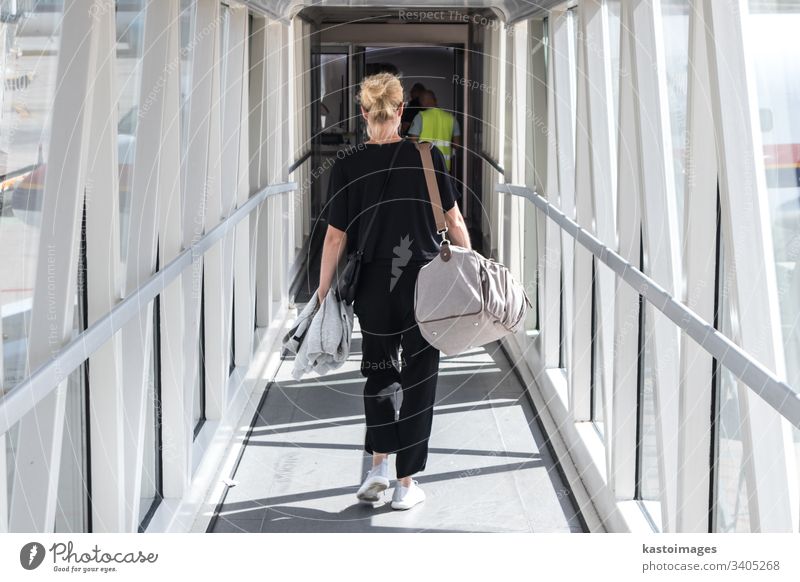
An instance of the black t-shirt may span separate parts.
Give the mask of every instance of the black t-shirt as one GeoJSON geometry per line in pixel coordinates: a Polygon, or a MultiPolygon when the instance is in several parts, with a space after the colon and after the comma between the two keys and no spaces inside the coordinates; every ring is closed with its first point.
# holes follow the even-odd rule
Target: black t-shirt
{"type": "MultiPolygon", "coordinates": [[[[373,211],[377,209],[377,214],[369,236],[371,240],[366,249],[364,260],[389,260],[397,257],[408,260],[429,260],[437,255],[441,238],[436,233],[436,226],[424,176],[420,154],[412,141],[404,140],[398,143],[366,144],[340,151],[331,170],[325,215],[329,224],[347,233],[347,253],[358,248],[359,221],[362,217],[366,226],[373,211]],[[382,202],[376,206],[394,150],[400,148],[386,186],[382,202]]],[[[431,151],[444,213],[455,205],[454,189],[441,152],[434,146],[431,151]]]]}

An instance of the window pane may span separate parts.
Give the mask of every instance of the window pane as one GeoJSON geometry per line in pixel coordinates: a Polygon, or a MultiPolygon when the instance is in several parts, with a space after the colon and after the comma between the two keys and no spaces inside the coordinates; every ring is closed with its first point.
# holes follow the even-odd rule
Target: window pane
{"type": "Polygon", "coordinates": [[[621,25],[620,4],[620,0],[607,0],[608,14],[609,38],[609,52],[611,60],[612,87],[613,89],[613,111],[615,118],[615,123],[618,119],[620,60],[621,25]]]}
{"type": "Polygon", "coordinates": [[[640,350],[641,366],[639,416],[639,443],[638,447],[639,455],[639,480],[638,485],[639,493],[638,498],[644,500],[660,500],[659,467],[656,430],[655,401],[656,379],[654,353],[652,346],[654,340],[652,320],[654,313],[652,306],[642,303],[643,308],[640,350]]]}
{"type": "Polygon", "coordinates": [[[564,327],[565,323],[565,302],[566,300],[564,286],[564,273],[563,262],[560,272],[559,303],[560,301],[559,312],[559,368],[567,368],[566,355],[566,336],[564,327]]]}
{"type": "Polygon", "coordinates": [[[144,24],[144,0],[132,0],[118,4],[116,14],[116,77],[118,128],[118,160],[120,207],[120,238],[122,263],[126,263],[131,200],[130,193],[134,162],[137,124],[139,113],[139,107],[142,61],[142,51],[144,24]]]}
{"type": "MultiPolygon", "coordinates": [[[[731,372],[717,364],[717,383],[715,387],[716,417],[715,425],[716,447],[714,495],[714,532],[750,532],[747,485],[743,463],[743,443],[740,430],[742,422],[739,405],[739,384],[731,372]]],[[[728,283],[735,279],[728,271],[724,242],[720,260],[719,313],[717,317],[719,321],[719,330],[728,337],[733,337],[731,314],[730,294],[733,290],[728,283]]]]}
{"type": "MultiPolygon", "coordinates": [[[[800,385],[800,261],[800,75],[798,71],[798,51],[797,36],[800,23],[800,0],[751,0],[748,22],[753,63],[755,71],[765,170],[768,189],[777,282],[788,383],[797,389],[800,385]]],[[[800,431],[794,428],[794,439],[800,468],[800,431]]]]}
{"type": "MultiPolygon", "coordinates": [[[[571,61],[572,88],[570,106],[573,130],[577,127],[577,84],[578,80],[577,75],[578,45],[578,31],[580,31],[580,25],[579,13],[576,8],[571,8],[568,12],[567,28],[569,36],[573,45],[572,62],[571,61]]],[[[576,137],[573,135],[573,144],[576,137]]],[[[575,153],[573,150],[573,157],[575,153]]]]}
{"type": "MultiPolygon", "coordinates": [[[[68,376],[58,487],[54,532],[89,532],[88,448],[87,443],[89,420],[86,416],[87,393],[86,388],[86,368],[83,364],[68,376]]],[[[0,446],[4,455],[0,455],[0,469],[6,472],[7,501],[9,509],[11,504],[16,462],[19,427],[18,422],[4,435],[0,435],[0,446]]],[[[75,310],[73,338],[84,329],[84,317],[81,300],[75,310]]],[[[82,297],[81,282],[79,282],[79,291],[77,295],[82,297]]]]}
{"type": "Polygon", "coordinates": [[[50,118],[54,93],[63,0],[27,4],[24,17],[19,3],[3,3],[4,20],[0,28],[0,65],[4,78],[0,85],[0,314],[2,318],[3,354],[2,386],[9,388],[26,377],[27,344],[26,331],[32,299],[37,258],[44,180],[49,142],[50,118]]]}
{"type": "Polygon", "coordinates": [[[670,117],[670,128],[677,212],[680,236],[682,237],[683,219],[683,202],[685,177],[686,123],[687,109],[689,5],[687,0],[662,0],[662,21],[665,56],[668,104],[670,117]]]}
{"type": "Polygon", "coordinates": [[[5,470],[6,474],[6,491],[7,507],[11,508],[11,503],[13,482],[15,461],[16,444],[18,441],[19,426],[17,422],[8,432],[0,436],[0,445],[3,449],[5,462],[3,466],[0,466],[0,470],[5,470]]]}
{"type": "MultiPolygon", "coordinates": [[[[180,29],[180,40],[181,44],[180,55],[180,92],[181,104],[180,111],[181,133],[181,157],[182,163],[187,153],[188,147],[189,97],[191,92],[193,48],[195,4],[193,0],[181,0],[180,29]]],[[[185,191],[185,175],[181,172],[181,207],[183,207],[183,199],[185,191]]]]}
{"type": "MultiPolygon", "coordinates": [[[[86,443],[88,421],[86,411],[85,366],[82,365],[71,374],[67,381],[64,427],[63,431],[54,528],[54,532],[88,532],[89,505],[88,474],[88,461],[86,443]]],[[[4,446],[5,458],[5,467],[0,467],[6,471],[7,499],[9,509],[11,504],[16,462],[15,456],[18,448],[19,423],[16,423],[5,435],[5,440],[0,435],[0,445],[4,446]]]]}
{"type": "MultiPolygon", "coordinates": [[[[235,331],[236,309],[236,302],[232,300],[231,311],[230,347],[230,351],[229,356],[230,358],[228,375],[232,374],[236,366],[235,357],[235,331]]],[[[235,280],[232,285],[231,297],[235,299],[235,280]]]]}
{"type": "Polygon", "coordinates": [[[602,374],[603,366],[601,360],[602,356],[601,343],[598,326],[599,322],[598,313],[598,293],[597,264],[593,257],[592,264],[591,331],[591,417],[600,433],[604,435],[603,414],[603,379],[602,374]]]}
{"type": "Polygon", "coordinates": [[[141,483],[139,517],[140,530],[146,529],[147,525],[145,519],[149,511],[157,505],[161,498],[162,493],[160,468],[161,464],[161,442],[160,437],[161,415],[160,380],[160,371],[158,367],[160,346],[159,338],[160,302],[158,296],[153,304],[153,345],[150,362],[146,401],[145,438],[143,453],[143,468],[141,478],[141,483]]]}
{"type": "Polygon", "coordinates": [[[205,397],[206,393],[204,347],[205,349],[205,325],[204,274],[200,277],[201,283],[200,316],[197,359],[197,375],[193,400],[193,409],[194,437],[196,437],[204,422],[205,418],[205,397]]]}
{"type": "Polygon", "coordinates": [[[88,418],[86,418],[86,405],[85,366],[82,365],[70,375],[68,382],[62,447],[55,522],[55,532],[88,532],[89,497],[86,437],[88,433],[88,418]]]}
{"type": "MultiPolygon", "coordinates": [[[[87,369],[85,363],[70,374],[67,385],[64,427],[61,451],[61,459],[55,525],[55,532],[89,532],[89,489],[88,448],[87,444],[89,420],[86,415],[87,395],[87,369]]],[[[86,269],[85,206],[84,207],[76,284],[75,305],[73,315],[72,340],[86,328],[87,317],[85,309],[86,290],[86,269]]]]}
{"type": "Polygon", "coordinates": [[[226,84],[227,66],[229,43],[230,26],[229,13],[229,8],[224,4],[220,6],[220,25],[219,42],[220,46],[219,59],[219,67],[220,73],[218,78],[220,99],[220,111],[224,113],[224,103],[227,96],[227,92],[228,88],[226,84]]]}

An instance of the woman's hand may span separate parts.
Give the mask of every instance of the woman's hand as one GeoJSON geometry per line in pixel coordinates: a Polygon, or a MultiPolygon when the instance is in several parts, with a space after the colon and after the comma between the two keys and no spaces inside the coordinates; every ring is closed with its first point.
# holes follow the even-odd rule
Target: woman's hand
{"type": "Polygon", "coordinates": [[[322,303],[330,288],[340,258],[346,247],[347,237],[346,232],[340,230],[330,225],[328,225],[323,245],[323,249],[321,258],[319,287],[317,291],[319,303],[322,303]]]}

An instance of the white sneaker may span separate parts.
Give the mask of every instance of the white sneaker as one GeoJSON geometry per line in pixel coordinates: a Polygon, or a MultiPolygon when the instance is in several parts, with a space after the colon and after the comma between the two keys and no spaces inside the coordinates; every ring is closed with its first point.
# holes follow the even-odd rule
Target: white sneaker
{"type": "Polygon", "coordinates": [[[394,489],[393,498],[391,505],[393,509],[404,510],[408,509],[424,501],[426,497],[424,492],[418,485],[418,480],[412,480],[412,484],[408,487],[403,486],[399,481],[394,489]]]}
{"type": "Polygon", "coordinates": [[[379,501],[383,495],[383,493],[389,486],[389,481],[388,477],[389,467],[387,458],[378,465],[372,468],[368,473],[364,481],[355,496],[361,501],[370,503],[379,501]]]}

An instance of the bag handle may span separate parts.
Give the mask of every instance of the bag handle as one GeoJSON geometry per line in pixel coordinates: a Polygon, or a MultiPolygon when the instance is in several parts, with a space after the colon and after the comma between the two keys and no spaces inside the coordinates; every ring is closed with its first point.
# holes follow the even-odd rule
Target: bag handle
{"type": "Polygon", "coordinates": [[[367,241],[378,211],[378,208],[383,199],[390,175],[402,145],[406,141],[404,137],[396,145],[381,189],[379,197],[371,214],[370,219],[365,229],[359,233],[359,248],[357,252],[358,254],[363,255],[366,248],[367,241]]]}
{"type": "Polygon", "coordinates": [[[441,198],[432,159],[431,151],[432,145],[430,142],[414,142],[420,153],[428,192],[433,212],[436,225],[437,233],[442,236],[443,242],[447,240],[445,236],[447,229],[444,213],[441,203],[441,198]]]}

